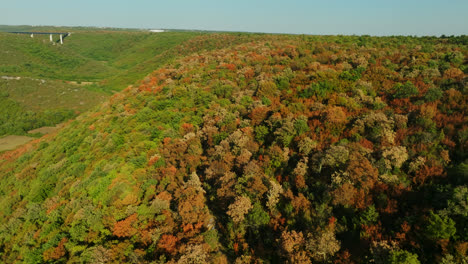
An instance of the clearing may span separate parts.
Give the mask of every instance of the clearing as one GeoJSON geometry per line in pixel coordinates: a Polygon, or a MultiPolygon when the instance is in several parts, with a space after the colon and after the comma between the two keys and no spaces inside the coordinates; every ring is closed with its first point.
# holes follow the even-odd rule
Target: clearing
{"type": "Polygon", "coordinates": [[[19,146],[24,144],[36,138],[25,136],[24,136],[9,135],[0,139],[0,152],[3,151],[8,150],[12,150],[19,146]]]}

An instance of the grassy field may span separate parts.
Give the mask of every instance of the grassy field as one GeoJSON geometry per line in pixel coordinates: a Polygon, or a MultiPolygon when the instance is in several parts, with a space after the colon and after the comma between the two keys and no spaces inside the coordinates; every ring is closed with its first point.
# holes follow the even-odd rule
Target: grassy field
{"type": "Polygon", "coordinates": [[[31,136],[27,136],[9,135],[4,137],[0,137],[0,152],[1,152],[14,149],[19,146],[24,144],[36,138],[37,136],[52,133],[64,126],[60,124],[56,126],[46,126],[35,129],[28,131],[28,134],[32,135],[31,136]]]}
{"type": "Polygon", "coordinates": [[[0,138],[0,152],[14,149],[18,146],[22,145],[34,139],[33,137],[23,136],[10,135],[2,138],[0,138]]]}

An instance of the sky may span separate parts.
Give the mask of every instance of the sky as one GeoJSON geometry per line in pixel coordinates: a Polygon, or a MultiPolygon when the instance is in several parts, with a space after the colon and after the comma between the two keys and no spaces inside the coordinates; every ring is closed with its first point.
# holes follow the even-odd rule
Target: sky
{"type": "Polygon", "coordinates": [[[468,0],[321,0],[167,0],[163,1],[157,0],[0,0],[0,24],[11,25],[93,26],[104,27],[171,29],[187,29],[233,31],[304,34],[383,35],[468,35],[468,0]]]}

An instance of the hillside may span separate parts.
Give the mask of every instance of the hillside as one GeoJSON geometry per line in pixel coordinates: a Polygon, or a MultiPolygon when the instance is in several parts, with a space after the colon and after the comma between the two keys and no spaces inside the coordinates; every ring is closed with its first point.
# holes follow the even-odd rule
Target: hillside
{"type": "Polygon", "coordinates": [[[462,263],[468,261],[468,186],[467,53],[466,38],[454,38],[287,36],[218,34],[191,39],[192,52],[182,49],[185,55],[152,72],[137,84],[117,93],[93,111],[82,114],[59,131],[0,156],[0,260],[6,263],[283,263],[462,263]],[[202,44],[220,48],[203,51],[196,48],[202,44]]]}
{"type": "Polygon", "coordinates": [[[56,125],[70,118],[75,117],[77,113],[86,111],[107,99],[108,95],[98,92],[89,90],[82,86],[70,84],[54,80],[35,79],[24,77],[6,79],[0,78],[0,136],[5,135],[24,135],[30,130],[44,126],[56,125]]]}
{"type": "Polygon", "coordinates": [[[22,30],[51,32],[56,31],[72,32],[71,36],[67,37],[64,45],[49,43],[49,35],[38,35],[32,38],[28,35],[0,33],[1,54],[0,59],[0,91],[2,103],[0,107],[0,137],[4,135],[26,135],[28,130],[35,129],[45,125],[54,125],[73,117],[78,113],[89,110],[106,99],[111,94],[137,82],[154,70],[176,58],[203,50],[217,49],[246,41],[253,36],[245,34],[241,37],[233,38],[234,34],[221,37],[199,33],[187,32],[167,32],[158,34],[140,31],[109,30],[90,28],[13,27],[2,26],[0,30],[22,30]],[[56,116],[53,120],[47,117],[56,116]],[[9,105],[15,105],[12,109],[9,105]]]}
{"type": "Polygon", "coordinates": [[[140,32],[90,31],[81,30],[66,39],[66,45],[57,45],[48,42],[48,35],[38,36],[32,39],[27,35],[18,35],[6,33],[0,33],[0,45],[2,49],[0,59],[0,87],[3,99],[0,109],[0,135],[24,135],[27,131],[46,125],[54,125],[75,116],[75,112],[82,112],[90,109],[103,101],[114,90],[120,90],[151,72],[162,60],[152,64],[147,68],[141,67],[140,64],[171,49],[194,36],[189,34],[169,34],[164,36],[140,32]],[[52,115],[62,115],[51,120],[46,112],[52,112],[52,115]],[[138,74],[132,74],[128,72],[137,71],[132,67],[139,67],[138,74]],[[103,80],[112,78],[111,82],[103,80]],[[12,109],[9,105],[16,105],[12,109]]]}
{"type": "MultiPolygon", "coordinates": [[[[64,45],[49,43],[49,35],[38,35],[32,38],[28,35],[20,34],[0,33],[0,42],[3,54],[0,58],[0,75],[6,75],[53,79],[72,81],[98,82],[108,78],[113,78],[132,69],[140,64],[177,46],[200,34],[184,33],[171,33],[157,34],[146,32],[118,31],[79,31],[66,38],[64,45]]],[[[125,88],[125,84],[119,83],[120,87],[108,87],[117,90],[125,88]]],[[[149,73],[140,73],[139,80],[149,73]]],[[[153,63],[152,67],[157,68],[153,63]]]]}

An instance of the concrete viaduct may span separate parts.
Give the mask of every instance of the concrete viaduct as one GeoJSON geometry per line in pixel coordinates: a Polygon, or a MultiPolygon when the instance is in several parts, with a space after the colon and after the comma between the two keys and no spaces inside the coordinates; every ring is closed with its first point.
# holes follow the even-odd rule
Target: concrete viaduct
{"type": "Polygon", "coordinates": [[[36,33],[36,35],[45,35],[49,34],[50,36],[50,42],[53,42],[53,35],[60,35],[60,36],[59,40],[55,41],[58,43],[59,41],[62,45],[63,43],[64,38],[72,34],[69,32],[64,33],[60,32],[10,32],[8,33],[21,34],[27,34],[31,36],[32,39],[36,33]]]}

